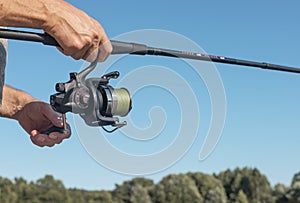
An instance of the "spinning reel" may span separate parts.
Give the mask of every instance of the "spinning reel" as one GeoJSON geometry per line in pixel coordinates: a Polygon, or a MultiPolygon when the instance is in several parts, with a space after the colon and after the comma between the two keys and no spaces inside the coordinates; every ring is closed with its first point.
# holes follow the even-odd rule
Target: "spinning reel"
{"type": "MultiPolygon", "coordinates": [[[[90,78],[86,79],[86,76],[97,66],[98,56],[94,62],[93,62],[86,68],[79,73],[70,73],[70,81],[63,83],[57,83],[55,88],[58,93],[54,94],[50,96],[50,103],[54,110],[63,114],[64,129],[64,133],[66,133],[65,113],[70,112],[75,114],[79,114],[88,126],[101,126],[105,131],[110,133],[126,125],[126,121],[120,123],[118,116],[123,117],[129,114],[132,107],[132,102],[129,91],[124,88],[114,88],[108,84],[111,79],[116,79],[120,76],[117,71],[106,74],[99,78],[90,78]],[[113,130],[109,130],[103,126],[112,126],[113,130]]],[[[55,127],[46,133],[50,133],[54,131],[60,131],[55,127]]]]}

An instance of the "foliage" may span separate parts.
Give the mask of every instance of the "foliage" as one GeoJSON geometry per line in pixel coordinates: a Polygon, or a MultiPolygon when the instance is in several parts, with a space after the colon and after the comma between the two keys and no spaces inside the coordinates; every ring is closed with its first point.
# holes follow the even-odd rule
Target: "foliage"
{"type": "Polygon", "coordinates": [[[233,202],[236,200],[240,190],[246,195],[249,203],[253,203],[266,202],[271,203],[276,202],[272,195],[272,189],[266,177],[259,172],[255,167],[254,169],[246,168],[240,169],[238,168],[233,171],[229,170],[220,173],[217,178],[221,180],[224,186],[228,199],[233,202]]]}
{"type": "Polygon", "coordinates": [[[296,174],[295,174],[292,180],[292,183],[291,187],[294,189],[300,189],[300,172],[296,174]]]}
{"type": "Polygon", "coordinates": [[[183,203],[187,202],[192,203],[201,203],[203,202],[203,198],[199,193],[196,185],[194,181],[187,175],[181,174],[177,174],[179,175],[170,175],[164,178],[156,185],[154,193],[154,202],[161,203],[169,202],[172,203],[183,203]]]}
{"type": "Polygon", "coordinates": [[[115,202],[120,203],[131,203],[140,202],[151,203],[151,199],[149,195],[150,190],[154,187],[154,185],[153,181],[148,179],[142,178],[134,178],[134,179],[130,181],[126,181],[121,185],[116,185],[116,190],[112,191],[112,195],[115,202]]]}
{"type": "Polygon", "coordinates": [[[166,176],[159,182],[156,185],[152,180],[140,177],[127,181],[120,185],[116,185],[115,189],[111,191],[88,191],[74,188],[70,189],[65,188],[63,182],[54,178],[53,176],[48,175],[34,182],[28,182],[22,178],[16,178],[12,180],[0,177],[0,203],[75,203],[265,203],[293,203],[300,202],[300,173],[295,174],[289,187],[282,184],[277,184],[273,189],[270,185],[265,175],[261,174],[258,169],[244,168],[241,169],[237,168],[234,170],[227,170],[218,174],[210,175],[198,172],[183,174],[174,174],[166,176]]]}
{"type": "Polygon", "coordinates": [[[291,186],[290,187],[286,187],[282,184],[277,184],[275,187],[274,193],[276,196],[276,203],[296,203],[300,202],[300,172],[299,172],[295,174],[292,180],[291,186]]]}
{"type": "Polygon", "coordinates": [[[248,200],[246,194],[242,191],[244,190],[239,190],[239,191],[235,199],[234,203],[248,203],[248,200]]]}
{"type": "Polygon", "coordinates": [[[194,181],[197,187],[198,191],[204,198],[204,203],[226,203],[227,201],[226,195],[222,182],[215,177],[213,176],[201,173],[188,173],[187,175],[194,181]]]}

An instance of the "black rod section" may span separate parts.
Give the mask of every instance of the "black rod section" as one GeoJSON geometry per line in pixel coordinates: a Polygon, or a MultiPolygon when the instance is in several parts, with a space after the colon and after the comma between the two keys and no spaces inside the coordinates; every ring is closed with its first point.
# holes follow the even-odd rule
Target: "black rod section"
{"type": "Polygon", "coordinates": [[[59,45],[56,40],[49,35],[47,34],[37,33],[24,31],[12,30],[0,28],[0,38],[16,40],[28,41],[35,42],[39,42],[44,44],[45,45],[55,46],[59,46],[59,45]]]}
{"type": "Polygon", "coordinates": [[[261,69],[266,69],[280,71],[296,73],[300,73],[300,68],[285,66],[274,64],[262,62],[258,62],[246,60],[231,58],[222,56],[218,56],[206,54],[189,52],[173,50],[165,49],[153,48],[149,47],[151,48],[148,48],[148,55],[154,55],[165,56],[183,58],[198,60],[212,62],[229,64],[245,66],[263,68],[261,69]]]}
{"type": "MultiPolygon", "coordinates": [[[[124,54],[147,55],[154,55],[171,57],[191,59],[212,62],[229,64],[245,66],[256,67],[260,68],[287,72],[300,73],[300,68],[279,65],[262,62],[258,62],[238,59],[221,56],[217,56],[206,54],[181,51],[166,49],[159,48],[149,47],[147,45],[135,43],[110,40],[113,47],[112,54],[124,54]]],[[[0,29],[0,38],[27,41],[44,43],[42,44],[46,45],[55,46],[60,46],[55,39],[49,35],[45,33],[38,33],[21,31],[5,29],[0,29]]]]}

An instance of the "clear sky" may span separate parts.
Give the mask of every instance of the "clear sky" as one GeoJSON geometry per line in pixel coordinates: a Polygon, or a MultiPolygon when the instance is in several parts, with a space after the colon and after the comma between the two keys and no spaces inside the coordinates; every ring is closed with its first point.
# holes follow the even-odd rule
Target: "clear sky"
{"type": "MultiPolygon", "coordinates": [[[[223,132],[215,150],[205,159],[199,162],[199,152],[208,130],[211,117],[209,94],[200,78],[195,76],[195,71],[185,69],[186,64],[174,59],[157,59],[153,57],[129,56],[109,69],[119,71],[124,76],[136,67],[152,65],[159,66],[167,66],[188,81],[199,103],[200,114],[196,110],[189,114],[191,120],[200,116],[200,124],[196,139],[188,152],[177,162],[167,169],[151,175],[143,176],[158,181],[167,174],[194,171],[201,171],[209,174],[236,167],[256,167],[267,176],[271,184],[281,182],[289,185],[293,175],[300,170],[299,154],[300,156],[300,129],[300,75],[230,65],[214,64],[222,80],[226,96],[226,118],[223,132]]],[[[83,10],[101,22],[110,38],[137,30],[152,29],[165,30],[180,34],[193,41],[206,52],[211,54],[300,67],[299,55],[300,51],[300,29],[298,25],[300,1],[287,1],[207,1],[192,0],[188,1],[95,1],[90,0],[80,1],[70,1],[70,3],[83,10]]],[[[1,119],[0,166],[0,176],[12,178],[21,176],[28,180],[35,180],[47,174],[51,174],[64,182],[67,187],[75,187],[89,189],[113,189],[115,184],[119,184],[134,177],[115,172],[97,163],[90,155],[81,143],[74,122],[72,115],[68,114],[74,132],[70,139],[53,148],[38,148],[31,143],[28,137],[14,120],[1,119]]],[[[84,61],[76,61],[64,56],[54,48],[33,43],[9,41],[9,62],[6,72],[6,83],[30,93],[35,97],[47,101],[54,90],[55,82],[68,81],[68,73],[77,71],[83,66],[84,61]]],[[[120,132],[108,135],[100,131],[95,136],[104,137],[117,148],[127,153],[143,155],[155,152],[168,146],[177,137],[172,128],[178,126],[181,118],[177,104],[183,102],[174,99],[171,93],[155,86],[142,89],[134,97],[134,105],[131,121],[141,128],[149,126],[148,110],[155,106],[161,106],[166,109],[164,115],[168,118],[165,129],[160,135],[148,141],[136,142],[120,132]]],[[[148,39],[154,41],[156,46],[167,44],[163,39],[148,39]]],[[[99,142],[94,145],[102,150],[104,144],[99,142]]],[[[171,48],[185,47],[174,42],[171,48]]],[[[135,86],[140,81],[130,81],[135,86]]],[[[163,75],[170,81],[171,76],[163,75]]],[[[110,153],[104,154],[110,159],[110,153]]],[[[179,84],[174,78],[174,84],[179,84]]]]}

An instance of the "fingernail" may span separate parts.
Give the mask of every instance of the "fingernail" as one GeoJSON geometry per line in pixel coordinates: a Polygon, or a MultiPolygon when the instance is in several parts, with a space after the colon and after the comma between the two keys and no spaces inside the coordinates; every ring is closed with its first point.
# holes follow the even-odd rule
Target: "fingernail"
{"type": "Polygon", "coordinates": [[[57,120],[59,125],[62,126],[63,126],[63,122],[62,117],[58,117],[57,120]]]}

